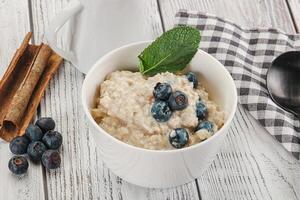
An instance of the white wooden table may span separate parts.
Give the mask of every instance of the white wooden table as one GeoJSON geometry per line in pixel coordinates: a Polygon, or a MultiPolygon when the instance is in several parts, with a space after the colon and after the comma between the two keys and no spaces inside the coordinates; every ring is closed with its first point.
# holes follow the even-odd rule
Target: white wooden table
{"type": "MultiPolygon", "coordinates": [[[[7,168],[7,163],[10,156],[7,143],[0,141],[0,200],[23,199],[29,200],[84,199],[142,200],[147,199],[160,199],[171,200],[175,199],[202,200],[222,199],[295,200],[300,199],[300,164],[254,121],[244,109],[240,106],[221,151],[209,169],[200,177],[194,181],[176,188],[166,189],[148,189],[129,184],[112,174],[104,165],[93,141],[86,123],[80,103],[80,94],[81,86],[84,76],[67,62],[60,69],[51,82],[42,101],[38,112],[38,116],[51,116],[58,122],[57,128],[64,136],[64,143],[62,149],[62,166],[60,171],[48,173],[39,165],[30,164],[28,176],[19,179],[10,174],[7,168]]],[[[146,22],[152,26],[153,39],[174,25],[174,14],[181,8],[203,11],[212,13],[248,27],[268,27],[279,28],[292,34],[300,30],[300,0],[149,0],[146,6],[148,17],[146,22]]],[[[43,41],[43,34],[50,20],[67,4],[68,0],[0,0],[0,68],[4,69],[27,32],[32,30],[34,34],[33,44],[43,41]]],[[[64,41],[61,37],[60,42],[64,46],[64,41]]]]}

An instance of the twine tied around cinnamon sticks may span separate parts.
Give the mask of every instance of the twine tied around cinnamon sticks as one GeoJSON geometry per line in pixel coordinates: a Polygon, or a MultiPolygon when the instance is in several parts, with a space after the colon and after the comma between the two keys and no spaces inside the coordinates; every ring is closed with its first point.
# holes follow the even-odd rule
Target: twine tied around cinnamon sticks
{"type": "Polygon", "coordinates": [[[63,59],[53,51],[49,46],[42,43],[41,45],[32,45],[28,43],[33,33],[29,32],[26,36],[20,47],[14,55],[12,60],[9,65],[0,82],[0,137],[7,141],[11,141],[14,137],[19,136],[24,134],[25,130],[31,121],[35,114],[40,101],[49,82],[59,66],[63,59]]]}

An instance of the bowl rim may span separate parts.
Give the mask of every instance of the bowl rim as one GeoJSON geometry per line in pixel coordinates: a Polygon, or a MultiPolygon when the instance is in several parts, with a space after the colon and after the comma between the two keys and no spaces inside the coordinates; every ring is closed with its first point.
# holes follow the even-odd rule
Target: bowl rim
{"type": "Polygon", "coordinates": [[[215,133],[211,137],[206,140],[191,146],[185,147],[180,149],[162,150],[156,150],[139,147],[126,143],[116,138],[111,135],[98,125],[92,116],[89,108],[85,99],[85,95],[86,85],[88,80],[93,73],[100,65],[103,60],[119,51],[126,49],[130,47],[138,46],[143,45],[150,44],[154,40],[149,40],[145,41],[141,41],[128,44],[117,48],[107,53],[103,56],[98,59],[89,70],[85,77],[84,81],[82,85],[81,94],[81,101],[85,114],[88,119],[97,130],[100,134],[104,134],[109,137],[117,143],[125,147],[133,150],[142,151],[150,153],[162,154],[171,153],[182,153],[194,149],[211,141],[221,136],[222,131],[229,127],[235,114],[237,107],[237,92],[235,84],[233,79],[228,71],[223,64],[219,62],[216,58],[204,51],[200,49],[197,50],[195,57],[200,52],[209,57],[213,59],[217,64],[222,66],[225,74],[225,76],[229,76],[229,79],[234,90],[233,103],[233,107],[230,112],[223,126],[215,133]]]}

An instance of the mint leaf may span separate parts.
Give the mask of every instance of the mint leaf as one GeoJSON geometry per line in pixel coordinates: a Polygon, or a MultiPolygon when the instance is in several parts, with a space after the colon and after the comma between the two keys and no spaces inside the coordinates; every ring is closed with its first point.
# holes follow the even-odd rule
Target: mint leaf
{"type": "Polygon", "coordinates": [[[169,71],[170,72],[175,72],[183,70],[193,57],[197,51],[199,45],[200,39],[200,32],[196,29],[191,27],[185,26],[180,26],[172,29],[168,31],[163,34],[153,42],[138,56],[139,60],[139,69],[142,74],[147,75],[153,75],[157,73],[169,71]]]}

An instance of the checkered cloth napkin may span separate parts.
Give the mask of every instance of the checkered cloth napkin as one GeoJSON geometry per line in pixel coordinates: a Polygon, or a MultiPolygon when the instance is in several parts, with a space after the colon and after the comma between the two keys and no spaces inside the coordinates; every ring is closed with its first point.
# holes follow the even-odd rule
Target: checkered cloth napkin
{"type": "Polygon", "coordinates": [[[298,159],[300,159],[300,123],[299,118],[277,106],[271,99],[266,88],[266,73],[274,58],[284,52],[298,49],[300,51],[300,35],[295,35],[287,34],[275,29],[246,29],[227,20],[215,16],[197,12],[189,12],[182,10],[176,14],[177,21],[177,25],[189,25],[198,28],[201,32],[201,39],[200,48],[212,55],[222,63],[228,70],[231,74],[235,82],[238,91],[239,103],[248,110],[253,117],[259,121],[261,125],[265,127],[269,133],[275,137],[282,145],[298,159]]]}

